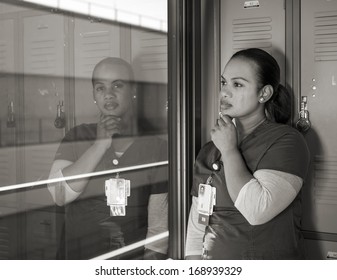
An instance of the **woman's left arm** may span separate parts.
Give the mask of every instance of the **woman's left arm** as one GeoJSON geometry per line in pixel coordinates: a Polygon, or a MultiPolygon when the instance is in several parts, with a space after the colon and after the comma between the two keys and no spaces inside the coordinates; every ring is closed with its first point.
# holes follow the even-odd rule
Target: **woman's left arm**
{"type": "Polygon", "coordinates": [[[246,165],[238,148],[237,139],[237,133],[236,128],[231,120],[228,116],[224,116],[218,120],[218,123],[214,129],[212,129],[211,134],[212,141],[219,150],[221,152],[223,165],[225,171],[226,177],[226,181],[228,192],[233,202],[235,202],[242,187],[252,179],[254,178],[253,176],[246,166],[246,165]]]}
{"type": "Polygon", "coordinates": [[[263,224],[271,220],[280,213],[287,208],[296,197],[300,190],[303,184],[303,179],[295,175],[289,173],[273,170],[261,169],[254,172],[254,178],[244,185],[239,194],[235,202],[235,206],[251,225],[258,225],[263,224]]]}
{"type": "Polygon", "coordinates": [[[233,202],[235,202],[243,186],[247,184],[251,180],[255,178],[248,169],[243,159],[241,154],[237,148],[220,154],[225,155],[226,156],[222,156],[222,161],[226,176],[226,183],[228,192],[233,202]]]}
{"type": "Polygon", "coordinates": [[[236,207],[251,225],[257,225],[265,223],[269,221],[289,206],[295,198],[302,187],[303,181],[301,177],[285,172],[269,169],[264,169],[258,170],[252,174],[248,170],[242,157],[238,150],[226,151],[226,156],[223,156],[223,164],[226,176],[226,183],[228,192],[236,207]]]}
{"type": "Polygon", "coordinates": [[[303,178],[305,178],[310,160],[310,155],[305,142],[302,136],[294,130],[290,130],[269,148],[260,161],[257,170],[252,174],[248,168],[237,146],[236,129],[234,125],[229,118],[225,116],[219,124],[212,132],[212,139],[214,143],[221,152],[223,164],[226,176],[226,183],[228,192],[236,207],[252,225],[256,225],[266,223],[285,209],[295,198],[299,192],[303,184],[303,178]]]}
{"type": "Polygon", "coordinates": [[[168,193],[161,193],[157,194],[151,194],[149,198],[148,209],[148,228],[147,235],[145,243],[145,259],[161,259],[167,257],[168,245],[168,193]],[[152,239],[157,239],[154,241],[150,240],[152,239]]]}

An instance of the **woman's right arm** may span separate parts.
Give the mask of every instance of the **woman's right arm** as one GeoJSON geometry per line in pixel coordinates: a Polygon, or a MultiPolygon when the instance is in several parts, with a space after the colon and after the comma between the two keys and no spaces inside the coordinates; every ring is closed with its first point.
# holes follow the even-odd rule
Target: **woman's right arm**
{"type": "Polygon", "coordinates": [[[56,204],[60,206],[64,205],[73,201],[84,191],[89,179],[85,178],[67,181],[67,177],[76,175],[89,173],[93,172],[97,165],[111,145],[112,141],[111,137],[116,133],[120,133],[121,127],[120,123],[121,119],[117,117],[101,115],[98,123],[97,124],[97,136],[95,141],[75,162],[59,159],[54,161],[50,173],[49,178],[64,178],[66,179],[57,183],[48,184],[48,188],[56,204]]]}
{"type": "Polygon", "coordinates": [[[48,184],[48,188],[56,204],[60,206],[64,205],[73,201],[84,191],[84,189],[88,182],[88,178],[85,178],[73,180],[67,180],[67,177],[75,175],[83,174],[92,172],[95,168],[103,156],[106,151],[106,145],[97,141],[75,162],[58,159],[53,162],[51,170],[49,175],[49,179],[64,178],[64,180],[53,183],[48,184]]]}

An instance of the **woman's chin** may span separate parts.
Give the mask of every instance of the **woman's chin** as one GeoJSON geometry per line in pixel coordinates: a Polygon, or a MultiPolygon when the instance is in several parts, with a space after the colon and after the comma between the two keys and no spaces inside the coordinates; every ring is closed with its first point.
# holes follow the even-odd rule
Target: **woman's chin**
{"type": "Polygon", "coordinates": [[[112,110],[105,110],[104,109],[103,114],[109,116],[119,117],[119,115],[116,111],[112,110]]]}
{"type": "Polygon", "coordinates": [[[221,110],[220,111],[221,115],[225,115],[231,118],[232,119],[235,117],[231,115],[233,115],[229,110],[223,109],[221,110]]]}

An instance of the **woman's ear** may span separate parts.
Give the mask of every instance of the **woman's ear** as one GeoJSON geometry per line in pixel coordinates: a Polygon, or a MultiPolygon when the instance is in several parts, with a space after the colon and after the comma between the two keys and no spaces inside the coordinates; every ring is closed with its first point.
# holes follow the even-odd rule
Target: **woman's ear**
{"type": "Polygon", "coordinates": [[[272,97],[273,93],[273,87],[270,85],[266,85],[260,90],[259,99],[259,103],[264,103],[266,102],[272,97]]]}
{"type": "Polygon", "coordinates": [[[133,99],[136,99],[137,97],[137,87],[136,83],[133,83],[131,86],[131,91],[133,99]]]}
{"type": "Polygon", "coordinates": [[[96,105],[97,101],[96,103],[95,93],[93,89],[93,101],[96,105]]]}

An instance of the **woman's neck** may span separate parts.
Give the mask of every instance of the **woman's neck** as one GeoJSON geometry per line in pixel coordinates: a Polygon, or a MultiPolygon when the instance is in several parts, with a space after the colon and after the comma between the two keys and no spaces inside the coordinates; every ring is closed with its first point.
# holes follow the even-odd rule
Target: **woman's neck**
{"type": "Polygon", "coordinates": [[[137,133],[136,128],[136,126],[134,122],[134,118],[129,114],[125,114],[125,115],[121,117],[120,128],[120,133],[112,137],[112,145],[115,151],[115,152],[124,153],[134,141],[134,138],[137,133]]]}
{"type": "Polygon", "coordinates": [[[135,134],[135,129],[136,125],[135,124],[135,120],[132,115],[128,114],[127,114],[122,117],[121,125],[122,127],[121,131],[121,135],[126,136],[130,136],[135,134]]]}
{"type": "Polygon", "coordinates": [[[262,116],[257,116],[253,118],[247,119],[241,120],[243,119],[235,119],[236,129],[237,127],[238,141],[239,143],[250,134],[260,125],[266,120],[266,116],[264,115],[260,115],[262,116]]]}
{"type": "Polygon", "coordinates": [[[114,148],[115,152],[120,153],[124,153],[132,144],[135,140],[135,138],[133,137],[124,137],[122,136],[118,138],[113,138],[113,140],[112,144],[114,148]]]}

